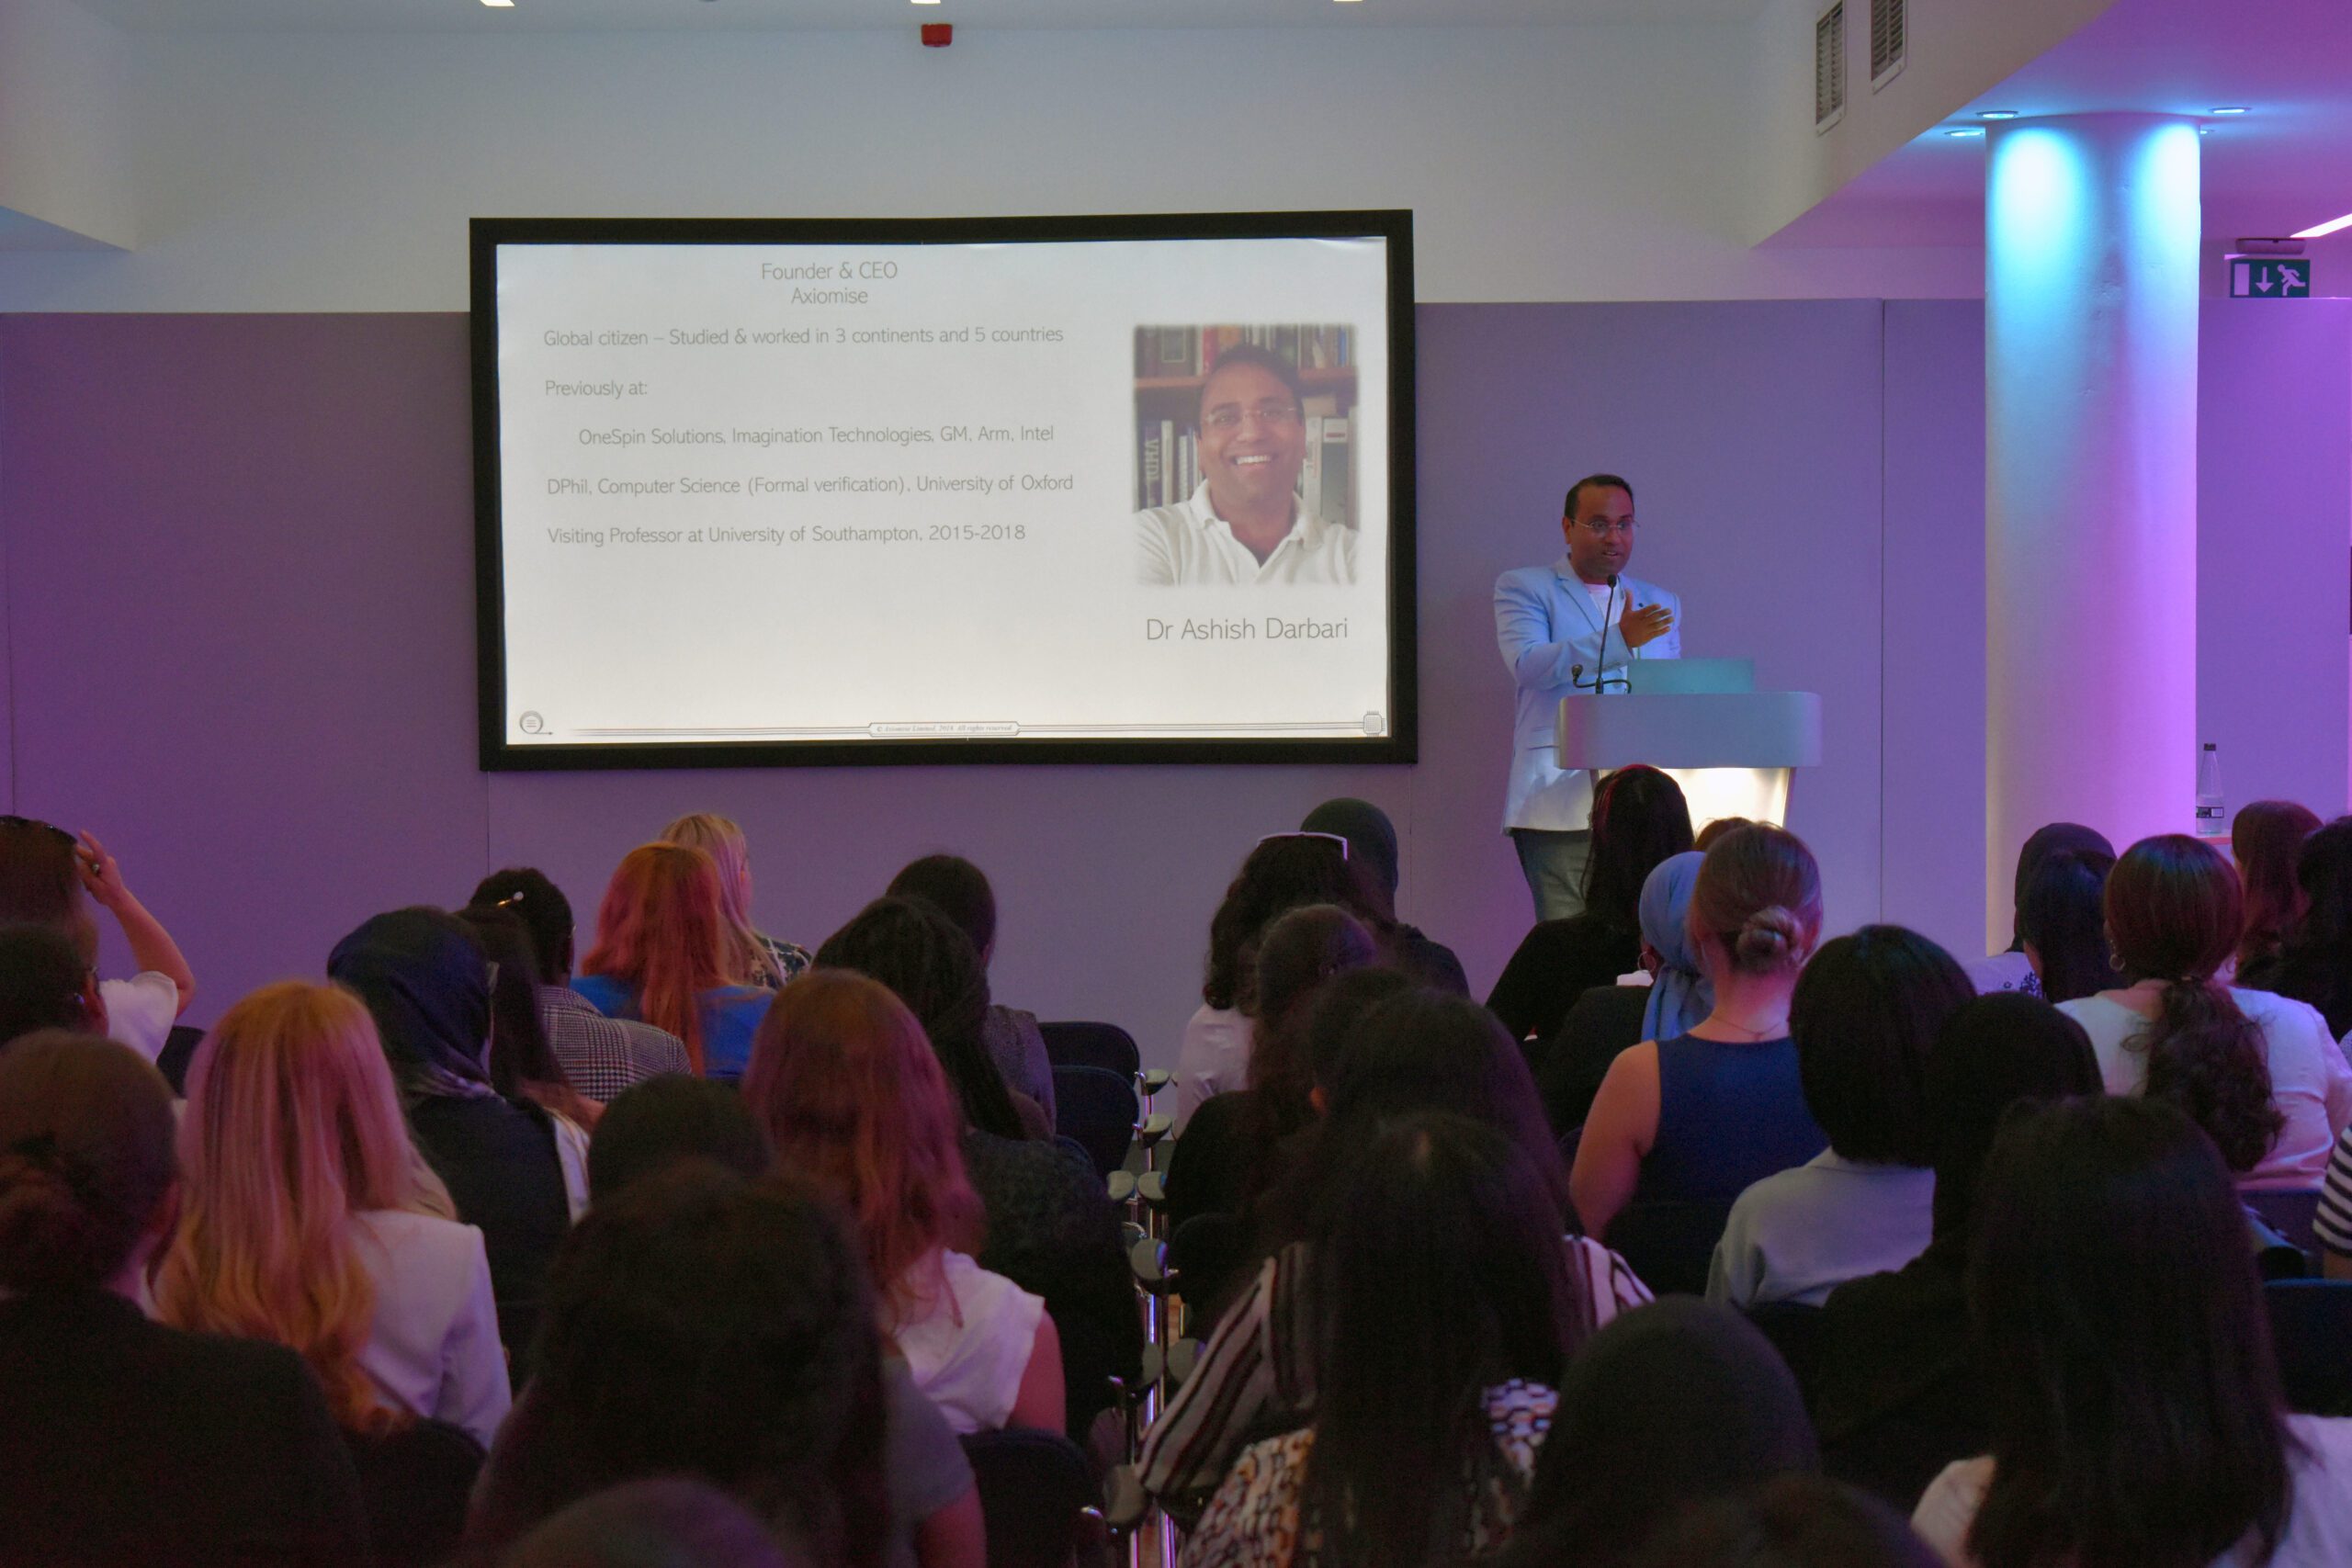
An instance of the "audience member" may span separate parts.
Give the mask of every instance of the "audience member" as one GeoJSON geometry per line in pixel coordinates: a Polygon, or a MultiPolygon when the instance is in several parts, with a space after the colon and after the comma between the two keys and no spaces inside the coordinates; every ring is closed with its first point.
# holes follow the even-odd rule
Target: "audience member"
{"type": "Polygon", "coordinates": [[[1715,1500],[1690,1511],[1656,1535],[1635,1561],[1634,1568],[1941,1568],[1938,1555],[1887,1505],[1835,1481],[1806,1474],[1788,1474],[1745,1493],[1715,1500]]]}
{"type": "Polygon", "coordinates": [[[2314,1217],[2313,1230],[2321,1247],[2324,1275],[2330,1280],[2352,1280],[2352,1127],[2347,1127],[2340,1135],[2330,1156],[2314,1217]]]}
{"type": "Polygon", "coordinates": [[[1785,1302],[1819,1306],[1835,1287],[1855,1278],[1901,1268],[1925,1250],[1932,1233],[1931,1141],[1924,1089],[1931,1047],[1949,1017],[1974,996],[1962,968],[1938,944],[1900,926],[1872,925],[1826,943],[1805,966],[1792,996],[1789,1018],[1806,1107],[1830,1141],[1828,1148],[1803,1166],[1769,1176],[1747,1189],[1734,1203],[1710,1268],[1706,1295],[1744,1308],[1785,1302]]]}
{"type": "Polygon", "coordinates": [[[779,1542],[775,1532],[732,1497],[704,1482],[673,1476],[624,1483],[564,1507],[514,1543],[497,1562],[499,1568],[831,1568],[800,1547],[779,1542]]]}
{"type": "Polygon", "coordinates": [[[1618,1314],[1648,1301],[1651,1293],[1618,1255],[1569,1229],[1566,1179],[1554,1140],[1534,1101],[1522,1054],[1488,1012],[1470,1001],[1412,987],[1361,1012],[1337,1041],[1327,1040],[1327,1020],[1340,1022],[1389,982],[1386,970],[1367,970],[1341,978],[1310,1021],[1318,1096],[1327,1113],[1301,1141],[1289,1182],[1275,1197],[1268,1256],[1251,1283],[1219,1321],[1200,1359],[1146,1438],[1137,1472],[1144,1487],[1178,1515],[1188,1515],[1219,1484],[1236,1453],[1250,1439],[1307,1424],[1317,1404],[1318,1343],[1306,1331],[1317,1291],[1312,1256],[1316,1216],[1330,1211],[1332,1190],[1351,1156],[1399,1118],[1430,1111],[1464,1115],[1505,1135],[1525,1155],[1560,1213],[1563,1256],[1571,1285],[1573,1328],[1567,1348],[1618,1314]]]}
{"type": "Polygon", "coordinates": [[[675,1036],[635,1020],[609,1019],[571,987],[575,941],[574,916],[568,899],[541,872],[532,868],[507,868],[492,874],[476,887],[469,908],[503,908],[519,918],[529,933],[536,966],[536,994],[541,1028],[568,1081],[590,1100],[605,1104],[633,1085],[661,1075],[692,1071],[684,1045],[675,1036]]]}
{"type": "Polygon", "coordinates": [[[1986,1440],[1985,1379],[1968,1333],[1963,1279],[1980,1171],[2003,1118],[2014,1104],[2102,1093],[2098,1062],[2080,1025],[2044,1001],[2011,991],[1967,1001],[1946,1021],[1929,1055],[1925,1094],[1934,1165],[1933,1237],[1923,1253],[1899,1269],[1839,1285],[1826,1299],[1810,1400],[1835,1472],[1908,1507],[1944,1463],[1981,1451],[1986,1440]]]}
{"type": "Polygon", "coordinates": [[[591,1211],[567,1243],[551,1284],[538,1372],[493,1448],[469,1534],[481,1551],[499,1550],[565,1506],[617,1484],[664,1476],[715,1483],[825,1564],[981,1568],[983,1526],[968,1465],[939,1415],[882,1356],[872,1295],[854,1245],[818,1195],[692,1161],[642,1179],[591,1211]]]}
{"type": "Polygon", "coordinates": [[[17,1040],[0,1058],[0,1562],[33,1564],[228,1563],[334,1568],[366,1561],[365,1529],[356,1478],[316,1381],[297,1354],[278,1345],[195,1335],[148,1321],[136,1301],[149,1259],[169,1239],[175,1222],[174,1108],[169,1089],[155,1069],[120,1043],[47,1031],[17,1040]]]}
{"type": "MultiPolygon", "coordinates": [[[[982,1201],[987,1231],[978,1265],[1043,1299],[1060,1337],[1071,1431],[1080,1431],[1108,1401],[1108,1377],[1134,1378],[1142,1350],[1141,1325],[1115,1212],[1091,1159],[1075,1144],[1021,1136],[1038,1113],[1033,1102],[1008,1093],[978,1039],[989,999],[986,977],[969,941],[952,919],[923,900],[885,897],[869,905],[820,947],[818,967],[854,971],[881,983],[910,1010],[956,1097],[964,1173],[982,1201]]],[[[776,1123],[755,1094],[754,1106],[774,1129],[776,1123]]]]}
{"type": "Polygon", "coordinates": [[[1403,1117],[1350,1153],[1318,1222],[1313,1320],[1320,1394],[1310,1427],[1244,1449],[1185,1544],[1182,1563],[1283,1567],[1303,1560],[1399,1568],[1489,1556],[1508,1539],[1554,1414],[1566,1350],[1582,1336],[1577,1292],[1553,1238],[1562,1223],[1556,1199],[1525,1153],[1502,1134],[1464,1116],[1440,1112],[1403,1117]]]}
{"type": "Polygon", "coordinates": [[[1589,1233],[1611,1242],[1655,1290],[1700,1292],[1734,1199],[1754,1181],[1809,1161],[1827,1142],[1805,1105],[1787,1012],[1797,976],[1815,942],[1823,916],[1819,875],[1812,854],[1800,840],[1778,828],[1751,827],[1728,833],[1705,853],[1692,889],[1687,928],[1715,1002],[1704,1019],[1677,1038],[1647,1041],[1624,1053],[1610,1066],[1579,1140],[1571,1180],[1576,1210],[1589,1233]]]}
{"type": "Polygon", "coordinates": [[[2217,978],[2243,931],[2237,876],[2217,851],[2184,834],[2143,839],[2121,856],[2109,880],[2104,908],[2122,986],[2062,1005],[2089,1034],[2109,1094],[2143,1094],[2177,1104],[2213,1138],[2230,1166],[2249,1186],[2317,1187],[2336,1135],[2352,1121],[2352,1068],[2312,1007],[2265,992],[2224,987],[2217,978]]]}
{"type": "Polygon", "coordinates": [[[519,1366],[527,1354],[549,1265],[585,1195],[584,1153],[560,1123],[537,1105],[500,1096],[489,1081],[490,983],[486,963],[454,917],[420,907],[375,916],[341,941],[328,958],[329,976],[359,996],[372,1017],[419,1151],[446,1190],[456,1217],[482,1234],[497,1304],[501,1339],[519,1366]]]}
{"type": "Polygon", "coordinates": [[[1670,1297],[1627,1314],[1594,1336],[1567,1368],[1554,1428],[1536,1471],[1519,1540],[1505,1560],[1510,1568],[1617,1568],[1629,1562],[1651,1532],[1697,1504],[1786,1473],[1813,1472],[1818,1465],[1815,1436],[1794,1379],[1761,1333],[1728,1307],[1670,1297]]]}
{"type": "Polygon", "coordinates": [[[746,839],[741,828],[729,818],[709,813],[692,813],[673,820],[662,831],[660,841],[698,849],[710,856],[719,872],[725,970],[763,988],[775,989],[808,970],[812,957],[804,948],[760,932],[752,924],[752,879],[746,839]]]}
{"type": "Polygon", "coordinates": [[[1741,816],[1725,816],[1712,819],[1699,827],[1691,849],[1702,854],[1723,837],[1736,829],[1758,825],[1755,820],[1741,816]]]}
{"type": "Polygon", "coordinates": [[[1515,1038],[1551,1041],[1571,1006],[1586,989],[1614,985],[1618,977],[1634,970],[1642,956],[1639,904],[1647,878],[1659,863],[1693,848],[1690,817],[1682,790],[1671,776],[1655,768],[1634,765],[1603,777],[1594,792],[1589,852],[1583,870],[1580,913],[1536,924],[1512,953],[1486,1003],[1515,1038]]]}
{"type": "Polygon", "coordinates": [[[180,1229],[154,1284],[158,1317],[181,1328],[275,1341],[301,1353],[320,1380],[337,1424],[348,1432],[379,1436],[418,1416],[449,1421],[487,1447],[511,1402],[482,1233],[419,1210],[414,1152],[374,1023],[356,998],[336,987],[290,980],[261,988],[233,1005],[208,1035],[193,1061],[180,1139],[185,1186],[180,1229]]]}
{"type": "Polygon", "coordinates": [[[596,943],[582,960],[572,987],[608,1017],[636,1019],[679,1038],[695,1073],[727,1082],[740,1078],[749,1059],[752,1039],[772,995],[741,967],[734,934],[724,921],[723,882],[711,857],[696,847],[653,842],[635,848],[619,863],[599,908],[596,943]]]}
{"type": "Polygon", "coordinates": [[[1913,1522],[1951,1563],[1965,1568],[2029,1568],[2054,1562],[2194,1568],[2222,1560],[2302,1568],[2352,1562],[2352,1422],[2284,1414],[2261,1290],[2245,1246],[2243,1214],[2217,1150],[2188,1118],[2165,1103],[2109,1098],[2058,1103],[2011,1116],[1997,1137],[1980,1186],[1967,1278],[1969,1310],[1984,1348],[1992,1420],[1989,1452],[1946,1468],[1920,1500],[1913,1522]]]}
{"type": "Polygon", "coordinates": [[[771,1168],[775,1156],[766,1133],[735,1088],[680,1074],[656,1077],[622,1093],[607,1109],[589,1146],[587,1172],[592,1204],[605,1201],[629,1184],[688,1159],[704,1159],[752,1179],[771,1168]]]}
{"type": "Polygon", "coordinates": [[[2310,1004],[2322,1012],[2330,1032],[2340,1039],[2352,1034],[2352,817],[2339,818],[2312,833],[2304,841],[2295,868],[2301,914],[2289,927],[2277,953],[2239,973],[2239,983],[2310,1004]]]}
{"type": "Polygon", "coordinates": [[[22,1035],[44,1029],[106,1033],[106,1012],[96,972],[71,939],[50,926],[32,924],[0,926],[0,1047],[22,1035]]]}
{"type": "MultiPolygon", "coordinates": [[[[998,912],[992,888],[980,868],[962,857],[944,853],[924,856],[901,868],[885,891],[889,896],[924,898],[949,917],[970,939],[984,974],[993,961],[998,912]]],[[[979,1040],[1008,1089],[1031,1099],[1042,1109],[1047,1127],[1053,1125],[1056,1105],[1051,1065],[1035,1014],[991,1001],[983,1015],[979,1040]]]]}
{"type": "Polygon", "coordinates": [[[1347,909],[1385,938],[1365,887],[1371,875],[1351,862],[1350,841],[1337,834],[1317,830],[1272,835],[1261,840],[1245,860],[1211,921],[1202,1007],[1186,1021],[1178,1055],[1176,1130],[1181,1136],[1197,1107],[1215,1095],[1247,1084],[1256,943],[1266,924],[1289,909],[1313,904],[1333,904],[1347,909]]]}
{"type": "Polygon", "coordinates": [[[2243,807],[2232,822],[2231,851],[2244,890],[2244,922],[2234,957],[2240,974],[2278,953],[2284,935],[2301,915],[2302,897],[2297,883],[2297,870],[2302,845],[2322,825],[2316,814],[2296,802],[2261,799],[2243,807]]]}
{"type": "Polygon", "coordinates": [[[1639,963],[1650,984],[1589,987],[1570,1008],[1557,1034],[1533,1063],[1547,1115],[1563,1136],[1577,1131],[1588,1118],[1593,1100],[1615,1059],[1642,1040],[1674,1039],[1702,1020],[1713,1006],[1712,984],[1698,969],[1698,953],[1687,931],[1690,898],[1704,854],[1695,851],[1668,857],[1645,877],[1636,912],[1641,939],[1639,963]]]}
{"type": "Polygon", "coordinates": [[[816,972],[783,990],[763,1028],[744,1094],[770,1134],[781,1169],[808,1181],[850,1214],[877,1292],[880,1327],[909,1362],[916,1383],[960,1433],[1017,1426],[1058,1430],[1065,1426],[1064,1390],[1056,1328],[1042,1299],[974,1261],[983,1224],[981,1203],[964,1174],[957,1102],[914,1014],[881,983],[821,964],[816,972]]]}
{"type": "Polygon", "coordinates": [[[29,923],[49,926],[72,940],[88,969],[96,970],[99,936],[86,907],[94,901],[113,918],[138,969],[131,977],[99,982],[106,1032],[153,1062],[160,1055],[174,1023],[186,1010],[195,993],[194,974],[169,933],[129,890],[117,862],[91,832],[76,837],[47,822],[11,815],[0,817],[0,924],[29,923]]]}
{"type": "Polygon", "coordinates": [[[1370,966],[1380,955],[1374,939],[1354,917],[1335,905],[1310,905],[1288,911],[1269,924],[1257,950],[1257,998],[1247,1089],[1229,1089],[1204,1102],[1169,1155],[1163,1211],[1171,1229],[1202,1213],[1240,1214],[1268,1182],[1280,1145],[1312,1121],[1312,1066],[1304,1032],[1312,1000],[1325,982],[1339,975],[1370,966]]]}
{"type": "Polygon", "coordinates": [[[1397,919],[1396,901],[1400,883],[1399,842],[1394,825],[1385,811],[1366,800],[1339,796],[1317,805],[1301,822],[1300,832],[1336,834],[1348,843],[1351,861],[1361,867],[1361,886],[1385,931],[1386,942],[1397,965],[1424,984],[1453,995],[1470,995],[1465,973],[1453,951],[1397,919]]]}
{"type": "Polygon", "coordinates": [[[2110,864],[2114,857],[2113,844],[2095,829],[2075,823],[2058,822],[2046,825],[2030,835],[2019,851],[2013,884],[2013,941],[2007,949],[1964,966],[1978,994],[2014,990],[2039,996],[2041,984],[2026,953],[2023,931],[2016,922],[2016,911],[2023,906],[2027,889],[2042,862],[2051,855],[2067,851],[2107,857],[2110,864]]]}
{"type": "Polygon", "coordinates": [[[2020,989],[2055,1004],[2078,999],[2109,987],[2116,972],[2108,942],[2104,908],[2106,883],[2113,869],[2114,857],[2094,849],[2056,851],[2041,859],[2018,899],[2015,920],[2035,985],[2020,989]]]}
{"type": "Polygon", "coordinates": [[[604,1107],[577,1091],[554,1052],[538,1014],[536,952],[526,926],[512,909],[494,906],[459,909],[458,918],[491,965],[492,979],[492,1017],[488,1067],[492,1087],[508,1099],[527,1099],[586,1133],[594,1129],[604,1107]]]}

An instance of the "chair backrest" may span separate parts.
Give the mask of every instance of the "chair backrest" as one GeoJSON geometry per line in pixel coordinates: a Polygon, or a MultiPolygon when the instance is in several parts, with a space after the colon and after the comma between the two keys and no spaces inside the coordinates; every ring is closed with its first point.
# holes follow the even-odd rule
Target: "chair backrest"
{"type": "Polygon", "coordinates": [[[2319,1188],[2242,1190],[2240,1196],[2247,1208],[2289,1244],[2314,1261],[2321,1256],[2321,1246],[2314,1228],[2321,1195],[2319,1188]]]}
{"type": "Polygon", "coordinates": [[[2352,1416],[2352,1281],[2301,1280],[2270,1282],[2264,1287],[2283,1391],[2290,1409],[2301,1414],[2336,1416],[2352,1416]]]}
{"type": "Polygon", "coordinates": [[[187,1076],[192,1064],[192,1058],[206,1032],[196,1026],[175,1024],[169,1031],[157,1059],[157,1066],[176,1095],[185,1098],[187,1076]]]}
{"type": "Polygon", "coordinates": [[[1069,1065],[1100,1067],[1131,1079],[1140,1068],[1139,1052],[1134,1038],[1123,1028],[1108,1022],[1075,1021],[1039,1023],[1048,1061],[1057,1068],[1069,1065]]]}
{"type": "Polygon", "coordinates": [[[1056,1132],[1083,1145],[1102,1178],[1125,1165],[1139,1106],[1132,1079],[1105,1068],[1082,1066],[1056,1066],[1053,1069],[1056,1102],[1056,1132]]]}
{"type": "Polygon", "coordinates": [[[1058,1434],[1032,1430],[1006,1430],[965,1436],[960,1439],[973,1470],[986,1524],[988,1568],[1068,1568],[1080,1538],[1081,1510],[1100,1505],[1088,1459],[1075,1444],[1058,1434]]]}

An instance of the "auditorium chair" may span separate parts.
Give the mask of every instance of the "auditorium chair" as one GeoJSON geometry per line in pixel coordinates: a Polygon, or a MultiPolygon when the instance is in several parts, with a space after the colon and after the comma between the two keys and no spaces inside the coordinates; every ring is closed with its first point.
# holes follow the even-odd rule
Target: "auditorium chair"
{"type": "Polygon", "coordinates": [[[1084,1147],[1101,1177],[1106,1180],[1124,1166],[1136,1135],[1139,1102],[1131,1079],[1116,1072],[1093,1066],[1055,1066],[1056,1132],[1084,1147]]]}
{"type": "Polygon", "coordinates": [[[1040,1430],[1011,1429],[964,1436],[960,1440],[972,1467],[986,1525],[988,1568],[1093,1568],[1101,1562],[1107,1538],[1095,1479],[1082,1450],[1064,1437],[1040,1430]]]}
{"type": "Polygon", "coordinates": [[[1139,1052],[1134,1038],[1124,1029],[1109,1022],[1071,1021],[1039,1023],[1049,1064],[1056,1067],[1086,1066],[1101,1068],[1132,1080],[1139,1072],[1139,1052]]]}
{"type": "Polygon", "coordinates": [[[2318,1273],[2322,1248],[2315,1232],[2315,1220],[2322,1191],[2317,1187],[2240,1191],[2241,1200],[2253,1213],[2309,1259],[2308,1273],[2318,1273]]]}
{"type": "Polygon", "coordinates": [[[2352,1281],[2300,1280],[2270,1282],[2264,1287],[2283,1392],[2290,1410],[2303,1414],[2332,1416],[2352,1416],[2352,1281]]]}

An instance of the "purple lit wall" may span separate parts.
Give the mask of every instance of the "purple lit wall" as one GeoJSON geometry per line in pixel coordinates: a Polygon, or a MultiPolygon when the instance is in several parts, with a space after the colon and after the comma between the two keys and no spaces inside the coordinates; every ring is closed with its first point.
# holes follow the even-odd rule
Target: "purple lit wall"
{"type": "MultiPolygon", "coordinates": [[[[1692,654],[1753,653],[1766,684],[1820,691],[1827,714],[1825,767],[1800,779],[1792,816],[1828,871],[1833,926],[1897,917],[1962,948],[1982,926],[1982,312],[1974,304],[1855,302],[1424,307],[1420,479],[1423,761],[1412,769],[874,769],[485,776],[474,771],[469,459],[464,321],[454,315],[0,317],[0,569],[5,567],[7,807],[98,829],[188,951],[200,976],[199,1021],[257,982],[318,969],[332,941],[369,912],[408,901],[456,902],[490,866],[536,861],[568,889],[585,921],[617,856],[684,808],[735,815],[752,835],[763,925],[812,944],[875,893],[903,859],[942,846],[971,853],[997,878],[1003,916],[997,991],[1049,1015],[1116,1018],[1164,1062],[1194,998],[1205,920],[1248,843],[1330,794],[1362,794],[1388,807],[1406,839],[1405,916],[1456,947],[1483,991],[1526,923],[1525,890],[1497,825],[1511,696],[1493,644],[1488,593],[1496,571],[1555,555],[1559,491],[1577,472],[1614,467],[1641,486],[1640,570],[1683,592],[1692,654]]],[[[2298,536],[2334,526],[2334,637],[2343,636],[2345,522],[2340,491],[2283,513],[2298,536]]],[[[2298,426],[2352,433],[2352,379],[2296,404],[2298,426]]],[[[2324,742],[2345,757],[2344,646],[2333,642],[2336,683],[2324,742]]],[[[2272,682],[2277,728],[2311,721],[2290,684],[2272,682]]],[[[2249,658],[2294,637],[2237,616],[2249,658]]],[[[2230,777],[2233,797],[2268,789],[2252,755],[2230,777]]],[[[2267,435],[2250,420],[2227,435],[2257,465],[2267,435]]],[[[2344,352],[2352,319],[2305,315],[2344,352]]]]}

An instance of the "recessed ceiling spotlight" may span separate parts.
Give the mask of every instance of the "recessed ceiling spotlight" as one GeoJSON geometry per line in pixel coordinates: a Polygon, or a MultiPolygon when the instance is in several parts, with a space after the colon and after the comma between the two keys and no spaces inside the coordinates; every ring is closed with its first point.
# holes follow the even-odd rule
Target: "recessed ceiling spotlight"
{"type": "Polygon", "coordinates": [[[2290,237],[2301,240],[2316,239],[2352,228],[2352,212],[2297,232],[2290,237]]]}
{"type": "Polygon", "coordinates": [[[1984,137],[1985,133],[1982,127],[1968,127],[1946,130],[1945,134],[1949,139],[1976,139],[1984,137]]]}
{"type": "Polygon", "coordinates": [[[1980,118],[1989,121],[2011,120],[2019,118],[2019,111],[2012,109],[1988,109],[1981,112],[1980,118]]]}
{"type": "Polygon", "coordinates": [[[2211,109],[2211,113],[2216,116],[2242,116],[2253,112],[2248,106],[2217,106],[2211,109]]]}

